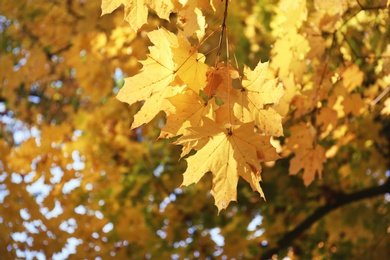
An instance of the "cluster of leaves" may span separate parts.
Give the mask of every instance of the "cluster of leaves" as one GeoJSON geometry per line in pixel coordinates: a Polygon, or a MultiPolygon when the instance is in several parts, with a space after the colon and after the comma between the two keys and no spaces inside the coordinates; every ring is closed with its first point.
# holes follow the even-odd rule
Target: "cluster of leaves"
{"type": "MultiPolygon", "coordinates": [[[[223,36],[226,32],[226,23],[229,2],[225,0],[225,8],[220,42],[217,51],[215,66],[208,66],[205,62],[206,56],[198,51],[199,46],[204,43],[205,33],[204,17],[198,6],[188,2],[181,7],[179,1],[173,5],[171,1],[142,3],[140,7],[132,1],[106,1],[102,3],[103,14],[110,12],[122,2],[125,6],[125,18],[135,31],[146,22],[147,7],[151,8],[162,18],[167,19],[170,12],[178,12],[178,21],[185,21],[176,35],[163,28],[148,32],[148,37],[154,45],[149,48],[148,58],[142,62],[142,71],[135,76],[125,79],[125,83],[117,95],[118,99],[131,105],[138,101],[144,101],[142,107],[135,116],[132,129],[151,121],[161,110],[167,114],[166,125],[162,128],[160,137],[170,137],[181,136],[175,143],[183,145],[182,157],[187,155],[194,148],[197,153],[187,158],[187,167],[182,185],[188,186],[193,183],[197,183],[206,172],[213,172],[212,194],[219,210],[226,208],[230,202],[237,200],[237,184],[240,176],[250,184],[253,190],[257,191],[264,197],[263,193],[259,184],[261,171],[260,162],[274,161],[279,158],[275,148],[270,144],[271,136],[281,136],[283,132],[281,122],[281,116],[270,106],[279,102],[284,93],[282,86],[277,86],[275,79],[266,80],[268,63],[259,63],[253,71],[246,66],[241,76],[237,67],[232,66],[229,60],[220,63],[223,36]],[[191,45],[190,39],[195,34],[197,41],[191,45]],[[194,21],[202,21],[202,24],[193,25],[194,21]]],[[[215,9],[215,5],[210,3],[209,9],[215,9]]]]}
{"type": "Polygon", "coordinates": [[[65,1],[0,1],[0,232],[0,253],[5,259],[26,258],[135,258],[270,258],[274,254],[313,258],[385,258],[389,253],[389,199],[382,194],[389,193],[389,89],[390,81],[389,8],[385,0],[299,0],[234,0],[227,2],[218,0],[100,1],[69,0],[65,1]],[[219,211],[225,209],[219,216],[209,195],[210,186],[219,211]],[[267,202],[254,195],[252,189],[267,196],[267,202]],[[173,136],[182,147],[169,145],[173,136]],[[212,178],[200,178],[210,170],[212,178]],[[183,189],[177,187],[194,183],[199,182],[183,189]],[[264,180],[260,188],[260,171],[264,180]]]}

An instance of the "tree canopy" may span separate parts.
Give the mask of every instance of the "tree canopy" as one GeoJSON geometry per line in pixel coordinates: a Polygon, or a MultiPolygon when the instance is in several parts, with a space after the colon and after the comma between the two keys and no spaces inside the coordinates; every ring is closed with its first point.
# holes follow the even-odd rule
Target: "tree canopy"
{"type": "Polygon", "coordinates": [[[390,251],[390,2],[385,0],[157,0],[122,0],[0,1],[0,259],[73,259],[275,259],[287,256],[291,259],[384,259],[390,251]]]}

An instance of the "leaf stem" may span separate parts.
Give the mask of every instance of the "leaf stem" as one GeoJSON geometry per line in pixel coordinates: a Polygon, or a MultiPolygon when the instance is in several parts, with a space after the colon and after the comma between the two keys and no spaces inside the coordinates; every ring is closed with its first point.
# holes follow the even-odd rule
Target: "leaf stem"
{"type": "Polygon", "coordinates": [[[218,51],[216,56],[215,67],[216,68],[217,68],[219,61],[220,56],[222,51],[223,38],[224,38],[227,26],[226,23],[228,14],[228,10],[229,0],[225,0],[225,8],[223,17],[223,21],[221,27],[221,32],[219,41],[218,46],[218,51]]]}

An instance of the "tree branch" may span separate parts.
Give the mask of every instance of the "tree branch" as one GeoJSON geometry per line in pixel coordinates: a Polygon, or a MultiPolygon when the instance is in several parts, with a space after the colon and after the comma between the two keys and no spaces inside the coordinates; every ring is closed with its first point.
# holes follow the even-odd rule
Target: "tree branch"
{"type": "Polygon", "coordinates": [[[304,231],[310,228],[312,224],[313,224],[332,211],[344,205],[364,199],[373,197],[387,193],[390,193],[390,178],[382,185],[368,188],[360,191],[345,195],[341,196],[336,200],[329,202],[323,206],[318,208],[308,217],[291,231],[284,234],[284,236],[277,242],[277,246],[268,250],[263,254],[261,255],[260,259],[264,260],[271,259],[273,255],[277,253],[291,245],[293,241],[299,237],[304,231]]]}

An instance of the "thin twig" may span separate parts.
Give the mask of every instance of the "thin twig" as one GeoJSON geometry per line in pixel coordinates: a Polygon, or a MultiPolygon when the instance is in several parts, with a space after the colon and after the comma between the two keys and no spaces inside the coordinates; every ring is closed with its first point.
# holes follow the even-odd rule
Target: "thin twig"
{"type": "Polygon", "coordinates": [[[215,67],[216,69],[219,62],[219,59],[222,51],[222,47],[223,39],[224,38],[227,25],[226,24],[228,13],[228,8],[229,0],[225,0],[225,7],[223,21],[221,27],[221,32],[219,41],[218,46],[218,50],[215,63],[215,67]]]}
{"type": "Polygon", "coordinates": [[[390,90],[390,84],[386,89],[382,91],[382,93],[375,98],[370,104],[372,106],[376,105],[376,103],[378,103],[390,90]]]}

